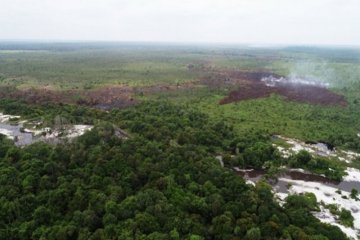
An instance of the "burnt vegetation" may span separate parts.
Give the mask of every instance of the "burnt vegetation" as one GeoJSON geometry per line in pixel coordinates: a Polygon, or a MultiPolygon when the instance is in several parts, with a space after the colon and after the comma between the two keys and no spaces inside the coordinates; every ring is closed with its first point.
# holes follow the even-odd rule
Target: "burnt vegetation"
{"type": "Polygon", "coordinates": [[[230,87],[231,91],[228,96],[222,99],[219,103],[222,104],[227,104],[235,102],[253,99],[269,97],[272,94],[276,94],[282,96],[291,101],[320,105],[331,106],[347,106],[347,102],[343,96],[333,92],[325,87],[316,85],[296,84],[281,84],[274,86],[269,86],[262,80],[267,77],[281,78],[282,76],[269,72],[258,70],[260,71],[222,71],[202,80],[203,83],[213,88],[230,87]]]}

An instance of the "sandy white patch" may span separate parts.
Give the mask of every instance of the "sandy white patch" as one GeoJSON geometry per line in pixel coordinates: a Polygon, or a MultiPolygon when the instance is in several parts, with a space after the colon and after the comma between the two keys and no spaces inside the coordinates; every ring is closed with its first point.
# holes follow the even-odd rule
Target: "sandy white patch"
{"type": "Polygon", "coordinates": [[[351,151],[341,151],[341,153],[345,154],[347,158],[350,158],[348,159],[352,160],[356,158],[359,158],[360,157],[360,153],[355,152],[351,151]]]}
{"type": "Polygon", "coordinates": [[[290,151],[283,147],[279,146],[278,146],[275,144],[273,144],[274,148],[275,146],[284,158],[288,158],[292,155],[290,151]]]}
{"type": "Polygon", "coordinates": [[[289,194],[285,193],[275,192],[274,194],[275,198],[278,202],[280,205],[281,206],[283,206],[285,204],[285,200],[288,195],[289,194]]]}
{"type": "Polygon", "coordinates": [[[313,215],[318,218],[321,222],[330,224],[338,227],[349,237],[354,238],[352,239],[357,239],[357,231],[351,228],[347,227],[344,226],[338,223],[337,222],[335,218],[331,213],[329,209],[327,209],[322,206],[320,206],[320,212],[313,212],[313,215]]]}
{"type": "Polygon", "coordinates": [[[69,126],[68,126],[64,129],[59,130],[57,129],[53,130],[50,128],[44,128],[40,130],[35,131],[31,131],[35,134],[43,134],[45,135],[40,138],[48,142],[52,142],[55,143],[65,139],[73,139],[82,135],[86,132],[91,130],[94,127],[90,125],[71,125],[69,126]]]}
{"type": "Polygon", "coordinates": [[[338,157],[339,160],[347,163],[351,163],[351,161],[347,159],[346,159],[343,157],[338,157]]]}
{"type": "Polygon", "coordinates": [[[331,150],[325,145],[327,144],[320,143],[312,144],[308,144],[297,139],[290,138],[278,135],[276,135],[277,138],[285,141],[286,143],[290,145],[290,147],[289,148],[285,148],[281,146],[279,146],[275,144],[274,145],[285,159],[292,155],[298,153],[302,150],[304,150],[308,152],[313,155],[316,155],[324,157],[333,157],[338,159],[347,163],[349,163],[356,158],[360,158],[360,153],[355,152],[351,151],[338,150],[336,149],[331,150]]]}
{"type": "Polygon", "coordinates": [[[33,130],[25,128],[23,131],[27,133],[31,133],[35,136],[41,135],[44,131],[42,130],[33,130]]]}
{"type": "Polygon", "coordinates": [[[220,155],[215,157],[219,162],[222,168],[223,167],[224,167],[223,157],[220,155]]]}
{"type": "Polygon", "coordinates": [[[250,180],[246,180],[246,184],[247,184],[255,186],[256,185],[255,182],[254,182],[250,180]]]}
{"type": "Polygon", "coordinates": [[[309,173],[309,172],[303,169],[299,168],[289,168],[291,169],[287,169],[291,172],[296,172],[305,173],[309,173]]]}
{"type": "Polygon", "coordinates": [[[360,171],[359,169],[351,168],[347,168],[346,173],[349,174],[343,177],[343,181],[351,181],[360,182],[360,171]]]}
{"type": "Polygon", "coordinates": [[[308,146],[304,143],[297,141],[293,139],[288,139],[287,142],[288,144],[292,145],[291,150],[296,153],[301,152],[299,151],[305,150],[309,152],[310,153],[314,153],[315,151],[309,146],[308,146]]]}
{"type": "Polygon", "coordinates": [[[73,125],[67,132],[67,137],[69,138],[73,138],[78,137],[82,135],[87,131],[89,131],[94,127],[90,125],[73,125]]]}
{"type": "Polygon", "coordinates": [[[5,129],[0,128],[0,134],[6,135],[5,136],[9,139],[14,140],[14,135],[13,137],[12,131],[5,129]]]}
{"type": "Polygon", "coordinates": [[[238,172],[250,172],[254,170],[255,169],[242,169],[238,167],[233,167],[234,170],[238,172]]]}
{"type": "Polygon", "coordinates": [[[20,117],[21,116],[12,115],[8,115],[1,113],[0,114],[0,123],[4,123],[10,121],[10,119],[19,119],[20,117]]]}
{"type": "MultiPolygon", "coordinates": [[[[337,189],[333,187],[327,186],[323,184],[315,182],[308,182],[300,180],[293,180],[285,178],[280,178],[279,180],[286,182],[290,184],[289,192],[292,194],[298,194],[308,192],[314,193],[318,201],[327,204],[336,204],[340,207],[349,210],[352,214],[354,218],[354,229],[342,226],[341,227],[346,234],[350,237],[357,239],[357,235],[360,230],[360,202],[350,198],[350,193],[342,190],[342,194],[336,194],[337,189]]],[[[321,215],[317,214],[314,215],[320,219],[320,220],[329,221],[333,224],[339,225],[339,223],[336,223],[335,218],[331,219],[325,212],[321,215]],[[323,217],[322,219],[319,217],[323,217]]]]}

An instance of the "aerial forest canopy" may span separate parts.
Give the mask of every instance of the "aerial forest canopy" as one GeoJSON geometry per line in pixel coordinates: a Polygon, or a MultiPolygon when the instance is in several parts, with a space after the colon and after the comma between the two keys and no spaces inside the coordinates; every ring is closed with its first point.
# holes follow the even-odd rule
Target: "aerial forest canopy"
{"type": "Polygon", "coordinates": [[[261,181],[254,186],[247,183],[230,169],[222,167],[217,158],[217,154],[237,155],[239,161],[246,165],[252,163],[253,167],[262,166],[266,161],[275,164],[281,160],[278,153],[269,140],[270,136],[266,133],[253,130],[241,135],[225,120],[215,121],[207,115],[184,105],[165,102],[146,102],[125,110],[113,110],[108,113],[75,105],[28,105],[15,101],[2,101],[2,108],[30,117],[47,111],[49,121],[59,114],[66,117],[71,122],[79,121],[95,124],[95,128],[72,142],[52,145],[39,142],[22,148],[15,147],[13,143],[0,135],[0,239],[154,239],[188,239],[192,240],[209,239],[249,239],[338,240],[347,239],[338,227],[322,223],[310,213],[318,208],[315,196],[311,194],[289,196],[281,205],[274,197],[271,186],[261,181]],[[122,139],[117,136],[114,124],[128,131],[129,139],[122,139]]]}
{"type": "Polygon", "coordinates": [[[252,0],[89,0],[0,0],[0,240],[360,240],[360,0],[252,0]]]}

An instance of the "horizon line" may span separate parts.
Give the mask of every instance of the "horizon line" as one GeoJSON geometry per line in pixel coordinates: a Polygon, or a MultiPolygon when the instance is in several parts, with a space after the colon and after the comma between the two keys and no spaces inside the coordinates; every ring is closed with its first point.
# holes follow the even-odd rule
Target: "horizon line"
{"type": "Polygon", "coordinates": [[[360,44],[346,44],[324,43],[265,43],[227,42],[216,42],[194,41],[158,41],[146,40],[142,41],[138,40],[105,40],[75,39],[14,39],[0,39],[0,43],[45,43],[49,44],[66,43],[70,44],[73,43],[99,43],[136,44],[162,45],[198,46],[239,46],[256,48],[279,47],[326,47],[349,48],[359,48],[360,44]]]}

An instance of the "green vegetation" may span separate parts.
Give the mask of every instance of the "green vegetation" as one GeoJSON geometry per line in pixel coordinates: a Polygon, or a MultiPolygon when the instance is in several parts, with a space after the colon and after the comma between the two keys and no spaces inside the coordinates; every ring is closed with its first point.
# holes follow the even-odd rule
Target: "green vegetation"
{"type": "MultiPolygon", "coordinates": [[[[263,145],[264,140],[255,135],[244,143],[239,138],[226,123],[213,123],[206,114],[195,112],[190,108],[181,107],[166,103],[148,103],[126,110],[114,110],[109,115],[104,114],[100,124],[73,143],[54,146],[38,143],[19,149],[3,137],[0,138],[0,167],[1,199],[0,236],[4,239],[260,239],[301,239],[296,236],[313,239],[318,238],[338,240],[346,239],[345,235],[336,227],[320,223],[310,212],[315,208],[313,195],[289,197],[283,209],[273,198],[271,186],[261,181],[254,187],[245,184],[244,180],[220,165],[213,155],[217,151],[232,151],[235,146],[248,145],[250,141],[259,141],[263,145]],[[132,137],[125,141],[116,137],[111,122],[131,130],[132,137]]],[[[75,120],[80,109],[72,105],[70,115],[75,120]]],[[[92,115],[96,118],[96,111],[83,112],[82,117],[86,118],[92,115]]],[[[263,155],[269,154],[266,148],[258,147],[257,151],[263,155]]],[[[57,108],[58,114],[65,114],[67,107],[57,108]]],[[[29,110],[41,109],[38,105],[29,110]]]]}
{"type": "Polygon", "coordinates": [[[328,210],[329,209],[332,214],[337,217],[338,221],[343,225],[349,227],[353,227],[354,218],[351,213],[352,212],[343,208],[339,209],[339,207],[335,204],[330,204],[325,206],[328,210]]]}
{"type": "Polygon", "coordinates": [[[192,99],[188,101],[207,112],[213,117],[217,119],[226,119],[233,124],[236,130],[243,133],[253,129],[261,131],[283,135],[300,139],[306,141],[310,140],[315,141],[323,140],[332,144],[346,148],[356,150],[360,150],[360,139],[357,135],[360,131],[356,125],[360,116],[360,105],[350,104],[350,106],[345,108],[341,107],[332,107],[316,106],[308,104],[302,104],[288,101],[278,96],[274,95],[268,98],[238,102],[233,104],[223,105],[217,105],[222,96],[213,96],[206,98],[203,97],[197,101],[192,99]]]}
{"type": "Polygon", "coordinates": [[[311,211],[319,211],[319,205],[318,207],[316,196],[312,193],[304,193],[306,194],[298,195],[292,195],[287,198],[286,206],[288,207],[303,208],[307,209],[311,211]]]}
{"type": "MultiPolygon", "coordinates": [[[[342,49],[327,50],[314,48],[261,49],[218,47],[152,46],[139,46],[115,44],[40,44],[0,43],[0,95],[14,89],[19,91],[0,99],[1,112],[20,116],[31,121],[41,121],[47,126],[55,125],[60,119],[62,123],[95,125],[94,129],[72,142],[54,146],[38,143],[22,148],[15,147],[13,143],[0,134],[0,239],[189,239],[193,240],[208,239],[294,239],[324,239],[336,240],[347,239],[338,227],[322,223],[311,214],[319,209],[314,194],[290,195],[281,207],[274,199],[271,186],[261,180],[254,186],[248,185],[230,169],[234,166],[267,170],[267,180],[275,178],[280,166],[303,168],[339,181],[345,174],[346,163],[331,159],[313,156],[303,151],[287,159],[281,157],[271,137],[274,133],[307,141],[323,141],[342,149],[360,150],[360,86],[359,51],[342,49]],[[262,70],[284,75],[298,76],[330,84],[330,89],[345,96],[349,106],[323,106],[294,102],[277,95],[222,105],[218,102],[239,86],[205,84],[201,81],[216,71],[251,71],[262,70]],[[129,108],[105,111],[84,106],[51,102],[41,99],[41,90],[47,94],[83,100],[83,95],[104,86],[126,87],[124,98],[139,103],[129,108]],[[125,129],[131,137],[126,140],[118,139],[115,128],[125,129]],[[26,97],[40,94],[35,104],[26,97]],[[215,157],[220,155],[223,159],[224,169],[215,157]],[[39,92],[25,92],[35,87],[39,92]],[[168,91],[169,86],[176,87],[168,91]]],[[[331,206],[327,206],[344,226],[353,226],[354,219],[349,211],[331,206]]],[[[348,165],[360,167],[360,159],[348,165]]],[[[358,192],[352,191],[351,198],[357,199],[358,192]]],[[[120,90],[111,94],[121,94],[120,90]]],[[[284,143],[276,142],[285,147],[284,143]]]]}
{"type": "Polygon", "coordinates": [[[196,72],[189,72],[187,66],[191,61],[200,59],[197,53],[188,53],[176,50],[162,50],[150,48],[134,49],[123,47],[115,49],[89,49],[85,50],[77,49],[70,51],[36,51],[26,52],[12,51],[0,52],[0,85],[11,86],[16,86],[20,88],[33,87],[45,87],[64,90],[69,89],[87,89],[94,88],[105,85],[120,84],[135,86],[144,85],[171,84],[193,81],[200,77],[196,72]],[[173,53],[179,58],[173,58],[173,53]]]}
{"type": "Polygon", "coordinates": [[[211,118],[224,119],[233,124],[236,131],[242,134],[252,130],[281,134],[303,140],[317,141],[322,140],[347,149],[360,150],[360,139],[357,135],[360,131],[360,125],[356,124],[360,118],[360,70],[358,66],[359,53],[358,49],[287,48],[283,49],[259,49],[244,48],[172,46],[142,45],[136,46],[129,44],[69,44],[3,43],[0,47],[0,86],[12,86],[22,89],[31,87],[62,90],[77,89],[94,89],[106,85],[138,86],[174,85],[192,81],[198,88],[144,95],[140,94],[135,98],[145,101],[149,99],[165,99],[178,103],[191,105],[198,111],[206,112],[211,118]],[[210,89],[199,84],[199,79],[209,75],[209,69],[242,70],[252,71],[262,69],[281,74],[298,76],[329,83],[333,90],[345,96],[349,103],[349,107],[328,107],[290,102],[283,98],[276,96],[219,106],[218,102],[231,90],[226,87],[210,89]]]}
{"type": "Polygon", "coordinates": [[[360,199],[358,197],[358,193],[357,189],[352,189],[351,192],[350,196],[351,198],[357,200],[355,201],[359,201],[360,199]]]}
{"type": "Polygon", "coordinates": [[[315,157],[306,151],[302,149],[300,152],[294,155],[289,158],[288,163],[290,167],[298,168],[302,168],[310,171],[311,172],[316,173],[320,175],[322,174],[329,178],[334,180],[341,181],[343,176],[345,175],[345,167],[340,163],[334,160],[322,157],[315,157]]]}

